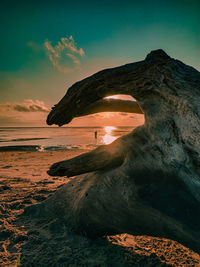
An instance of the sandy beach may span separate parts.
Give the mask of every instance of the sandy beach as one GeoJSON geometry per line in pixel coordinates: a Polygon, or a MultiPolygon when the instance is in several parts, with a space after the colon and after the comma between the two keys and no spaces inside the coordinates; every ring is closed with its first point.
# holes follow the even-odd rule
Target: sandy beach
{"type": "Polygon", "coordinates": [[[69,179],[64,177],[50,177],[46,172],[52,163],[73,157],[87,151],[85,150],[71,150],[67,151],[29,152],[0,152],[0,266],[107,266],[200,266],[200,255],[174,241],[152,237],[140,236],[136,237],[126,234],[101,238],[93,240],[68,232],[65,225],[55,219],[54,221],[35,220],[31,220],[24,215],[22,215],[26,207],[43,201],[62,185],[68,182],[69,179]]]}

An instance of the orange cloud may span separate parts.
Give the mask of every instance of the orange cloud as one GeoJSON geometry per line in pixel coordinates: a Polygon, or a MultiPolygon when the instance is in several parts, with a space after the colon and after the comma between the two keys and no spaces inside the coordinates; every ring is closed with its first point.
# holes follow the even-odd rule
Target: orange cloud
{"type": "Polygon", "coordinates": [[[4,112],[6,111],[10,111],[27,112],[49,112],[49,108],[46,107],[43,101],[36,100],[36,101],[29,99],[25,100],[23,101],[25,102],[19,103],[10,103],[0,104],[0,111],[4,112]]]}
{"type": "Polygon", "coordinates": [[[82,48],[78,49],[72,36],[68,37],[70,38],[65,37],[61,38],[61,39],[54,48],[53,46],[52,46],[50,41],[46,40],[44,44],[49,59],[55,68],[61,72],[69,72],[70,70],[80,66],[81,65],[80,58],[84,56],[85,54],[84,50],[82,48]],[[69,65],[68,59],[72,59],[73,67],[70,63],[69,65]]]}

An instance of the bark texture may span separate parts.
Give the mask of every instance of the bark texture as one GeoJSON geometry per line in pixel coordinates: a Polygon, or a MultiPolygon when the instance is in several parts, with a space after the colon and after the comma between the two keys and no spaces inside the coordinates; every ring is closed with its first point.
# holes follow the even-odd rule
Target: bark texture
{"type": "Polygon", "coordinates": [[[136,235],[146,235],[163,237],[175,240],[195,250],[200,251],[200,72],[170,57],[162,50],[151,51],[143,61],[101,71],[73,85],[59,103],[54,106],[47,119],[47,123],[61,125],[68,123],[75,117],[102,111],[108,111],[111,106],[115,105],[114,111],[122,111],[126,105],[105,104],[104,97],[115,94],[125,94],[133,96],[136,100],[128,110],[139,113],[144,112],[145,124],[137,128],[129,134],[118,139],[110,145],[100,147],[91,152],[66,161],[54,163],[48,172],[51,175],[69,176],[78,175],[35,209],[35,216],[43,214],[59,217],[75,230],[93,237],[124,232],[136,235]]]}

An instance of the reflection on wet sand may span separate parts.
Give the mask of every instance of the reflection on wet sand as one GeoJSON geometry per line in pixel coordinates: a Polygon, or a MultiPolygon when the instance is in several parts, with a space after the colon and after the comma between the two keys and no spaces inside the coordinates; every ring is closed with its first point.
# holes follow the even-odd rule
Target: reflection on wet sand
{"type": "Polygon", "coordinates": [[[118,138],[113,136],[113,131],[116,130],[116,127],[112,126],[104,126],[105,135],[102,137],[102,142],[105,144],[109,144],[115,140],[118,138]]]}

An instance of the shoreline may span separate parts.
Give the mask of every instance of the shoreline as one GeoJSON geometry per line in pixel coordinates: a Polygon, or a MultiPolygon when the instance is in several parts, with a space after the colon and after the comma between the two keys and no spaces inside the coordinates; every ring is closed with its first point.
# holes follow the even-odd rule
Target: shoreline
{"type": "Polygon", "coordinates": [[[20,221],[18,217],[24,210],[28,206],[37,204],[43,201],[71,179],[64,177],[50,177],[46,172],[52,163],[74,157],[88,150],[82,150],[55,151],[36,151],[32,152],[28,151],[12,151],[0,152],[0,260],[0,266],[16,266],[17,259],[20,259],[22,266],[67,266],[71,264],[70,266],[128,266],[200,266],[200,255],[174,241],[163,238],[150,237],[146,236],[133,236],[128,234],[124,234],[91,240],[78,235],[66,233],[62,225],[55,221],[30,221],[25,217],[20,221]]]}
{"type": "Polygon", "coordinates": [[[72,151],[76,152],[77,151],[85,151],[90,150],[97,147],[99,145],[81,145],[77,146],[73,145],[63,146],[65,145],[50,146],[32,145],[9,145],[7,146],[0,146],[0,152],[47,152],[51,151],[55,152],[59,151],[63,151],[67,152],[72,151]]]}

